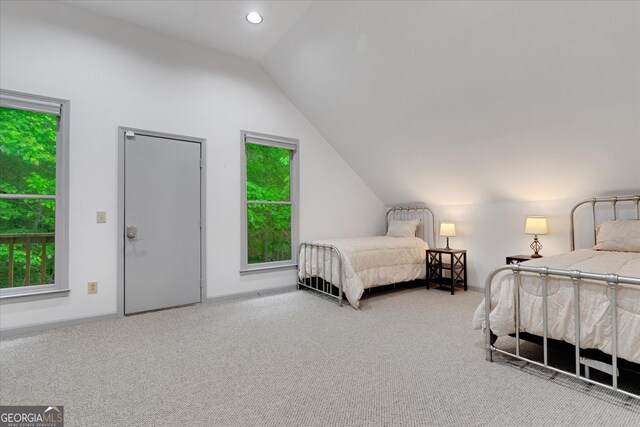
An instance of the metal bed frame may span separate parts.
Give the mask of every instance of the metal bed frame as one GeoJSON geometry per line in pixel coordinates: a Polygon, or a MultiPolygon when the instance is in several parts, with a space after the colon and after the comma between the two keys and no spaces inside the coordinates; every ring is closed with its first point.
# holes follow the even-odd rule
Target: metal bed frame
{"type": "MultiPolygon", "coordinates": [[[[304,271],[302,278],[298,273],[297,289],[303,288],[311,290],[331,299],[335,299],[339,306],[342,306],[343,297],[344,257],[338,248],[332,245],[314,242],[302,242],[299,247],[299,258],[298,263],[300,272],[301,265],[305,266],[302,271],[304,271]],[[316,275],[310,275],[314,271],[307,272],[306,264],[308,259],[311,266],[313,265],[314,254],[319,270],[316,275]],[[339,273],[334,279],[334,253],[337,259],[339,273]],[[329,275],[326,274],[326,264],[327,256],[329,261],[329,275]],[[319,268],[319,260],[322,260],[322,269],[319,268]]],[[[435,221],[435,216],[432,210],[425,206],[402,206],[389,208],[386,213],[386,229],[388,230],[389,224],[392,219],[401,220],[419,219],[420,223],[417,230],[417,234],[421,234],[423,240],[428,241],[426,237],[429,233],[432,237],[431,244],[435,245],[436,238],[435,221]],[[430,216],[430,234],[428,228],[426,216],[430,216]]]]}
{"type": "MultiPolygon", "coordinates": [[[[618,336],[616,299],[618,284],[640,286],[640,277],[631,277],[612,274],[601,274],[572,270],[565,270],[514,264],[496,268],[488,275],[485,285],[485,356],[487,361],[492,361],[492,355],[494,351],[558,373],[569,375],[588,383],[597,385],[640,400],[640,395],[634,394],[618,388],[618,369],[617,346],[618,336]],[[579,302],[580,288],[583,280],[588,280],[608,287],[611,318],[611,364],[594,360],[581,356],[580,341],[580,303],[574,303],[575,332],[575,374],[548,365],[548,281],[550,277],[559,277],[570,278],[574,292],[574,301],[579,302]],[[532,273],[538,275],[543,288],[543,363],[538,362],[524,357],[520,354],[520,297],[521,273],[532,273]],[[493,279],[498,273],[510,270],[514,276],[515,312],[515,334],[516,342],[515,353],[494,347],[494,336],[491,331],[490,317],[491,309],[491,292],[493,279]],[[612,376],[612,386],[590,379],[589,367],[608,373],[612,376]],[[585,376],[581,375],[581,364],[585,365],[585,376]]],[[[575,223],[574,216],[577,208],[585,204],[591,204],[595,242],[597,229],[596,212],[596,204],[603,203],[611,203],[613,210],[613,220],[618,219],[617,207],[619,202],[631,202],[635,204],[636,219],[640,221],[640,195],[631,195],[587,199],[575,205],[571,211],[571,249],[575,251],[575,223]]]]}

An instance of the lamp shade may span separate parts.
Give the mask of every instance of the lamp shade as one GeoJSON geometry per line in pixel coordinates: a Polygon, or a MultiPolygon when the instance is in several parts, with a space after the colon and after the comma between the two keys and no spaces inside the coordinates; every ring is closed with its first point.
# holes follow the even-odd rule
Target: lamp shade
{"type": "Polygon", "coordinates": [[[537,235],[544,235],[548,234],[547,221],[546,217],[542,216],[529,216],[526,218],[525,231],[526,234],[537,235]]]}
{"type": "Polygon", "coordinates": [[[456,234],[455,228],[455,224],[450,222],[442,222],[440,226],[440,236],[451,237],[455,236],[456,234]]]}

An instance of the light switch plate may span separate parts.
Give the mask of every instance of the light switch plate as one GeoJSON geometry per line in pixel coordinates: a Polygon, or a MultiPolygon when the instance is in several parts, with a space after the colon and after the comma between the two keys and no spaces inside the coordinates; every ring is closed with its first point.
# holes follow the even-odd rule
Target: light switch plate
{"type": "Polygon", "coordinates": [[[87,283],[87,290],[88,294],[94,294],[98,292],[98,282],[94,281],[87,283]]]}
{"type": "Polygon", "coordinates": [[[106,212],[104,211],[98,211],[96,215],[96,219],[97,223],[106,223],[106,212]]]}

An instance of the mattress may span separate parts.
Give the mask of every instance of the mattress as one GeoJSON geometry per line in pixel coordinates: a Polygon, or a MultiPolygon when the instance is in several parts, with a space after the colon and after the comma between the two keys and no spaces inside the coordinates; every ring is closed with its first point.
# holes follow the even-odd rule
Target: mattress
{"type": "Polygon", "coordinates": [[[426,274],[426,251],[429,247],[425,241],[417,237],[395,237],[378,236],[370,237],[344,239],[322,240],[315,243],[335,246],[343,256],[344,262],[342,271],[339,270],[339,261],[334,251],[301,248],[299,260],[299,278],[317,276],[335,284],[340,276],[344,294],[351,305],[355,308],[359,308],[360,299],[365,289],[374,287],[424,278],[426,274]]]}
{"type": "MultiPolygon", "coordinates": [[[[580,284],[580,348],[596,348],[611,355],[611,315],[608,288],[606,284],[585,280],[580,284]]],[[[598,251],[584,249],[560,255],[536,259],[522,264],[533,266],[545,266],[550,268],[635,277],[640,277],[640,253],[598,251]]],[[[640,363],[640,286],[619,284],[617,291],[618,356],[634,363],[640,363]]],[[[570,279],[549,277],[548,286],[548,337],[575,344],[574,309],[574,294],[573,285],[570,279]]],[[[491,331],[499,337],[515,332],[514,276],[508,271],[497,274],[492,283],[492,310],[490,315],[491,331]]],[[[521,316],[519,330],[543,337],[543,286],[538,274],[522,273],[520,296],[521,316]]],[[[484,300],[476,309],[473,320],[474,329],[484,328],[485,319],[484,300]]]]}

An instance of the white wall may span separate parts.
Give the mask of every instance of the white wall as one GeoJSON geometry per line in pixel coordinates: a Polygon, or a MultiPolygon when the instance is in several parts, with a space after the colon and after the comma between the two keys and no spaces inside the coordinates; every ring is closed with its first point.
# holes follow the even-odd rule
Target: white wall
{"type": "Polygon", "coordinates": [[[300,139],[301,199],[301,239],[308,239],[368,235],[382,232],[384,224],[383,204],[273,83],[259,67],[246,61],[60,4],[49,2],[3,2],[0,11],[0,87],[7,89],[71,100],[70,182],[70,293],[69,297],[40,301],[5,304],[1,306],[0,325],[1,329],[112,313],[116,312],[116,257],[117,149],[116,128],[120,125],[207,138],[207,297],[215,297],[295,284],[295,271],[240,275],[240,129],[300,139]],[[99,281],[99,294],[86,294],[86,282],[99,281]],[[106,224],[95,224],[96,210],[106,210],[108,219],[106,224]]]}
{"type": "MultiPolygon", "coordinates": [[[[556,200],[523,202],[502,202],[475,204],[438,206],[434,207],[438,223],[442,221],[453,221],[456,225],[456,237],[450,238],[450,247],[467,249],[468,283],[471,287],[484,288],[484,283],[489,272],[505,263],[505,257],[513,255],[529,255],[533,253],[529,246],[533,240],[533,236],[524,233],[526,217],[530,215],[541,215],[547,217],[549,234],[538,236],[543,248],[540,253],[544,256],[556,255],[570,251],[570,210],[583,199],[556,200]]],[[[593,247],[593,228],[590,203],[577,209],[575,214],[576,234],[576,249],[593,247]]],[[[613,218],[612,206],[607,203],[597,205],[596,214],[598,223],[613,218]]],[[[621,202],[618,206],[618,218],[635,218],[635,204],[621,202]]],[[[640,194],[640,187],[633,191],[620,190],[612,193],[592,194],[592,196],[604,197],[615,194],[622,195],[640,194]]],[[[439,236],[439,246],[445,247],[445,238],[439,236]]]]}

